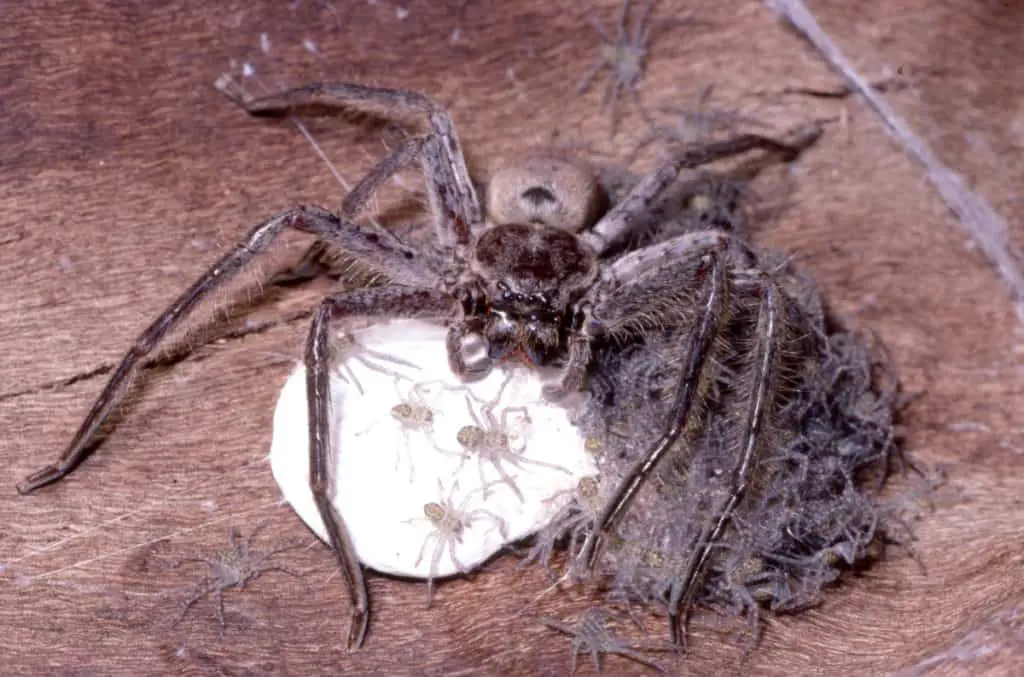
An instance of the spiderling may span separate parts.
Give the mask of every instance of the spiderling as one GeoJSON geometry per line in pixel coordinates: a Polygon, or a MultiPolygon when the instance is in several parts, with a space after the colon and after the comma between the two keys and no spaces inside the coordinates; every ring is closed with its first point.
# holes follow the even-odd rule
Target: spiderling
{"type": "Polygon", "coordinates": [[[458,489],[458,480],[454,481],[447,492],[439,479],[440,499],[436,502],[429,502],[423,505],[424,517],[407,520],[409,524],[425,521],[433,527],[424,539],[416,563],[417,567],[421,564],[432,541],[434,546],[430,556],[430,565],[427,577],[427,606],[431,605],[433,597],[434,581],[438,576],[439,566],[446,551],[457,571],[461,573],[469,572],[469,568],[460,562],[456,553],[457,547],[462,544],[465,532],[481,520],[486,519],[492,522],[492,528],[497,528],[503,537],[507,539],[505,521],[499,516],[486,508],[467,509],[476,492],[482,492],[486,485],[466,493],[456,505],[454,494],[458,489]]]}
{"type": "Polygon", "coordinates": [[[572,653],[570,667],[570,674],[575,674],[579,654],[585,651],[590,654],[596,673],[600,674],[602,670],[601,654],[615,654],[644,665],[663,673],[667,670],[641,654],[638,649],[659,649],[665,651],[672,650],[672,646],[666,641],[649,640],[632,640],[617,636],[612,631],[617,615],[605,609],[591,608],[581,613],[573,625],[550,618],[540,618],[540,622],[548,627],[572,638],[572,653]]]}
{"type": "Polygon", "coordinates": [[[649,0],[641,10],[639,18],[630,25],[629,17],[630,0],[623,0],[618,16],[615,36],[611,35],[604,25],[591,14],[590,20],[603,40],[599,47],[596,61],[582,79],[578,87],[579,93],[586,93],[598,74],[606,69],[610,71],[610,79],[606,88],[602,104],[611,116],[610,136],[615,137],[618,123],[616,105],[623,90],[635,100],[639,99],[638,87],[646,69],[651,33],[654,27],[661,22],[649,22],[650,14],[657,0],[649,0]]]}
{"type": "Polygon", "coordinates": [[[220,552],[211,557],[182,559],[175,564],[175,568],[189,562],[206,564],[210,571],[196,586],[193,594],[183,604],[183,608],[172,625],[177,625],[194,605],[212,593],[215,597],[217,607],[216,616],[222,632],[226,627],[224,591],[234,588],[244,589],[249,582],[268,572],[280,572],[295,577],[300,577],[298,573],[286,567],[271,563],[271,558],[276,554],[299,547],[301,543],[293,543],[268,551],[263,551],[252,548],[252,540],[264,525],[259,525],[251,531],[247,537],[243,537],[237,528],[230,528],[228,538],[228,549],[220,552]]]}

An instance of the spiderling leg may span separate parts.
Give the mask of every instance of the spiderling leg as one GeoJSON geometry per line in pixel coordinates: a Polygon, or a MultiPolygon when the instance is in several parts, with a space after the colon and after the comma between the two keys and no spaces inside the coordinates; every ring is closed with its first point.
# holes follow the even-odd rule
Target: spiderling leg
{"type": "Polygon", "coordinates": [[[616,654],[651,668],[662,673],[666,672],[665,668],[645,657],[636,649],[665,649],[663,642],[633,641],[619,637],[612,633],[608,621],[613,618],[611,613],[602,609],[590,609],[580,614],[575,624],[571,625],[551,618],[540,618],[540,622],[550,628],[571,637],[573,650],[570,666],[570,675],[575,674],[579,654],[585,651],[589,652],[595,668],[595,674],[602,674],[601,654],[616,654]]]}

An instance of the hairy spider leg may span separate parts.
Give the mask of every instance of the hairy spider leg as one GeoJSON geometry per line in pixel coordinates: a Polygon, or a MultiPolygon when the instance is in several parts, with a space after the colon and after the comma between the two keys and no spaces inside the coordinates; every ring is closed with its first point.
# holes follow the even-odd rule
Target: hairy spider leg
{"type": "MultiPolygon", "coordinates": [[[[279,234],[289,228],[323,237],[348,247],[353,239],[353,224],[319,207],[313,206],[300,206],[273,217],[252,228],[248,234],[225,255],[215,263],[140,335],[117,367],[68,446],[56,462],[31,474],[17,487],[20,493],[25,494],[64,478],[85,458],[95,445],[100,428],[123,397],[131,381],[147,357],[167,334],[190,314],[200,302],[230,279],[259,254],[267,250],[279,234]]],[[[416,270],[387,249],[364,243],[364,247],[376,260],[396,266],[396,270],[416,270]]]]}
{"type": "MultiPolygon", "coordinates": [[[[427,138],[423,136],[405,137],[397,149],[378,163],[343,199],[340,214],[345,218],[354,220],[370,197],[383,183],[417,158],[427,138]]],[[[333,253],[328,242],[318,239],[306,251],[297,263],[271,278],[270,283],[282,286],[297,285],[331,270],[331,265],[327,263],[333,253]]],[[[404,245],[399,238],[390,231],[372,220],[364,225],[371,237],[385,240],[408,257],[414,256],[414,251],[404,245]]],[[[248,110],[246,96],[240,88],[230,86],[223,80],[218,83],[226,94],[248,110]]]]}
{"type": "MultiPolygon", "coordinates": [[[[279,234],[289,228],[322,237],[341,246],[367,252],[367,258],[392,267],[399,274],[417,280],[419,272],[414,264],[375,241],[362,239],[353,224],[319,207],[303,205],[271,218],[256,226],[234,247],[207,271],[141,334],[122,360],[68,446],[56,462],[30,474],[17,489],[24,494],[64,478],[85,458],[95,445],[101,427],[124,396],[129,384],[144,360],[168,333],[191,313],[198,304],[259,254],[268,249],[279,234]]],[[[343,314],[380,314],[384,312],[410,317],[433,313],[435,317],[451,314],[454,300],[441,292],[414,287],[396,285],[331,296],[323,302],[315,315],[306,352],[307,380],[309,398],[311,487],[334,549],[342,567],[353,603],[353,621],[349,636],[349,646],[361,646],[369,623],[368,595],[360,566],[346,529],[331,507],[327,494],[327,462],[329,450],[328,410],[330,355],[327,331],[330,317],[343,314]]]]}
{"type": "Polygon", "coordinates": [[[307,372],[307,400],[309,404],[309,425],[310,485],[317,508],[327,530],[331,546],[338,558],[352,602],[352,619],[347,646],[357,648],[362,645],[368,628],[370,615],[368,591],[356,550],[343,520],[333,504],[331,495],[330,392],[330,352],[329,341],[331,321],[354,315],[374,315],[386,311],[393,317],[443,317],[451,313],[453,299],[440,291],[394,286],[340,292],[324,300],[315,313],[306,345],[305,359],[307,372]]]}
{"type": "Polygon", "coordinates": [[[690,334],[687,358],[682,371],[674,402],[668,417],[668,429],[631,470],[616,488],[595,524],[595,528],[586,538],[577,557],[577,562],[581,562],[585,570],[591,570],[595,564],[601,539],[608,534],[627,509],[631,501],[660,461],[679,438],[689,423],[690,412],[696,399],[702,372],[718,330],[717,324],[722,315],[728,294],[726,273],[721,251],[716,246],[705,255],[703,269],[706,276],[700,321],[690,334]]]}
{"type": "Polygon", "coordinates": [[[762,293],[757,328],[758,341],[752,367],[755,386],[747,409],[739,457],[731,475],[731,491],[710,528],[704,530],[681,580],[673,585],[668,606],[671,640],[677,646],[683,646],[686,620],[695,594],[695,584],[709,557],[713,544],[717,542],[736,507],[742,499],[749,485],[756,452],[771,404],[772,387],[782,326],[779,291],[767,275],[761,279],[762,293]]]}
{"type": "Polygon", "coordinates": [[[651,207],[685,169],[693,169],[720,159],[754,150],[779,153],[785,161],[791,161],[814,142],[822,133],[821,127],[816,125],[804,125],[787,134],[785,142],[754,134],[746,134],[725,140],[687,147],[635,185],[628,195],[618,203],[589,231],[582,235],[582,239],[594,248],[599,256],[606,256],[624,245],[632,235],[632,224],[642,221],[641,216],[649,211],[651,207]]]}
{"type": "MultiPolygon", "coordinates": [[[[296,107],[315,104],[381,111],[387,114],[397,113],[418,114],[426,118],[431,131],[427,135],[408,138],[353,189],[343,205],[342,215],[351,213],[352,205],[360,203],[379,185],[417,157],[422,156],[424,170],[438,241],[448,248],[468,246],[473,231],[483,225],[482,209],[467,168],[455,127],[446,111],[430,99],[417,93],[350,83],[312,83],[267,96],[254,98],[227,82],[219,88],[252,115],[275,115],[285,113],[296,107]]],[[[382,237],[394,236],[377,233],[382,237]]]]}
{"type": "MultiPolygon", "coordinates": [[[[787,161],[791,161],[820,137],[822,130],[819,125],[804,125],[790,132],[785,143],[762,135],[748,134],[721,141],[688,147],[636,184],[626,197],[605,214],[590,230],[580,236],[601,257],[606,258],[626,245],[635,235],[635,224],[644,222],[643,217],[685,169],[693,169],[720,159],[758,149],[779,154],[787,161]]],[[[586,321],[589,305],[594,305],[593,295],[589,292],[573,310],[573,320],[567,341],[568,359],[559,384],[545,387],[545,393],[554,398],[582,388],[591,355],[592,328],[586,321]]],[[[626,262],[639,266],[661,265],[672,252],[663,246],[681,240],[674,238],[658,245],[629,252],[611,264],[612,268],[622,268],[621,263],[626,262]]],[[[602,273],[603,283],[613,283],[626,281],[609,279],[607,273],[602,273]]],[[[722,237],[713,231],[705,231],[703,237],[722,237]]]]}

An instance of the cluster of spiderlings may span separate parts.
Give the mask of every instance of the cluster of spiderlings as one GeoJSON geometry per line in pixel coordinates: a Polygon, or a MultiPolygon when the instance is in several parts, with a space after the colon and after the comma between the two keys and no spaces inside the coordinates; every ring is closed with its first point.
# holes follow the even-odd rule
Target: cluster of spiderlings
{"type": "MultiPolygon", "coordinates": [[[[639,604],[663,613],[692,570],[701,547],[710,551],[685,602],[747,616],[755,640],[762,611],[791,612],[817,602],[823,587],[837,580],[843,570],[877,555],[891,533],[876,494],[899,447],[894,424],[898,384],[878,348],[860,334],[841,329],[827,314],[815,285],[778,256],[736,251],[729,254],[735,271],[754,264],[770,272],[784,298],[775,362],[769,383],[768,414],[758,438],[749,486],[713,542],[708,540],[731,486],[750,395],[764,375],[752,364],[758,337],[759,294],[749,277],[738,271],[731,276],[729,309],[718,322],[719,334],[703,372],[690,424],[641,490],[602,548],[597,571],[610,603],[639,604]]],[[[599,348],[591,380],[593,396],[577,421],[599,452],[600,494],[606,497],[663,432],[688,347],[686,334],[668,331],[649,333],[632,343],[599,348]]],[[[595,525],[593,500],[563,511],[537,538],[531,555],[547,563],[558,544],[577,545],[595,525]]]]}
{"type": "Polygon", "coordinates": [[[751,217],[759,212],[760,206],[757,196],[747,182],[720,177],[707,173],[686,182],[669,191],[651,215],[658,218],[657,227],[641,229],[629,242],[628,249],[634,249],[677,236],[701,230],[717,230],[729,233],[744,241],[749,235],[749,224],[751,217]]]}

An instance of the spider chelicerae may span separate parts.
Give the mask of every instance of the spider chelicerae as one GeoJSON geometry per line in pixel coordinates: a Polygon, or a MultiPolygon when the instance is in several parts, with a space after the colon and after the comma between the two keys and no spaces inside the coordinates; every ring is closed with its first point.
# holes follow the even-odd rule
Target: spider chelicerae
{"type": "MultiPolygon", "coordinates": [[[[604,539],[664,455],[686,428],[706,368],[710,367],[717,326],[735,277],[745,292],[760,297],[761,353],[771,355],[781,290],[768,271],[759,270],[746,244],[725,230],[694,231],[636,249],[637,231],[666,219],[658,204],[683,170],[756,149],[792,160],[821,133],[815,126],[797,130],[785,141],[750,134],[686,148],[638,183],[624,199],[610,206],[595,172],[583,161],[558,150],[539,150],[493,174],[482,199],[468,171],[456,130],[444,108],[415,92],[351,84],[310,84],[261,98],[252,98],[227,76],[216,87],[253,115],[280,115],[305,105],[342,106],[420,116],[426,124],[419,133],[409,135],[353,188],[337,213],[312,205],[297,206],[257,224],[138,336],[59,459],[27,477],[17,489],[25,494],[66,477],[84,458],[146,356],[203,301],[289,229],[316,236],[319,245],[336,249],[386,278],[387,284],[333,292],[316,308],[305,347],[310,451],[310,487],[345,579],[353,609],[347,645],[361,647],[370,621],[370,602],[364,574],[351,539],[329,496],[331,325],[351,316],[425,317],[446,323],[450,369],[466,382],[482,378],[500,361],[518,357],[534,365],[559,365],[562,378],[546,390],[551,397],[585,389],[595,347],[656,330],[676,328],[690,347],[663,434],[611,495],[576,558],[590,568],[604,539]],[[435,240],[430,247],[414,246],[374,222],[355,221],[372,194],[398,172],[418,161],[424,177],[435,240]]],[[[762,383],[751,388],[746,437],[748,453],[766,417],[762,383]]],[[[738,500],[746,482],[741,461],[735,491],[738,500]]]]}

